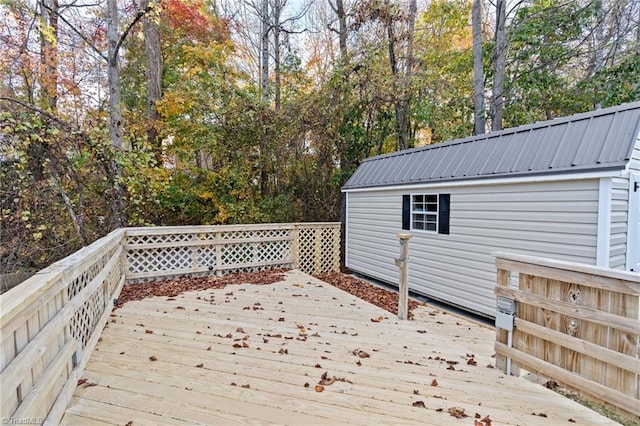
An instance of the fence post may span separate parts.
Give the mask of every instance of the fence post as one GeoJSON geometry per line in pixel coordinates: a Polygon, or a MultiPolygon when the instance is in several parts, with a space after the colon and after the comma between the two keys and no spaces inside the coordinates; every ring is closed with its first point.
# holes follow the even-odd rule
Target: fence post
{"type": "Polygon", "coordinates": [[[405,321],[408,317],[408,273],[407,269],[409,240],[413,235],[406,233],[398,233],[397,236],[399,238],[400,248],[400,257],[395,260],[395,265],[399,267],[399,285],[398,308],[398,318],[405,321]]]}

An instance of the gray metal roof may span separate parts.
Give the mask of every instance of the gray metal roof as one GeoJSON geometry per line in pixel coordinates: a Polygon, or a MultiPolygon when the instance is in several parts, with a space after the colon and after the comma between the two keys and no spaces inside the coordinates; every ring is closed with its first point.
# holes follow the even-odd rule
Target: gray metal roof
{"type": "Polygon", "coordinates": [[[630,159],[635,144],[640,132],[640,101],[613,107],[452,141],[373,157],[364,160],[354,174],[344,186],[345,190],[369,187],[521,176],[616,170],[624,169],[630,159]]]}

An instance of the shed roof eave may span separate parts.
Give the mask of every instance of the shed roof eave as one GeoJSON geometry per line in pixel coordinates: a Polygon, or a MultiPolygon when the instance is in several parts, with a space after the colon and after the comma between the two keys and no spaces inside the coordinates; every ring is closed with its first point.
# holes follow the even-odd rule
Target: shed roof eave
{"type": "Polygon", "coordinates": [[[627,162],[623,164],[600,169],[596,171],[578,171],[570,173],[565,172],[531,173],[519,175],[497,176],[484,176],[469,178],[459,178],[429,181],[400,183],[394,183],[374,185],[351,187],[344,186],[340,191],[345,193],[354,192],[368,192],[382,190],[425,188],[460,187],[464,186],[487,185],[542,182],[546,182],[589,179],[596,179],[610,177],[622,177],[626,175],[627,171],[627,162]]]}

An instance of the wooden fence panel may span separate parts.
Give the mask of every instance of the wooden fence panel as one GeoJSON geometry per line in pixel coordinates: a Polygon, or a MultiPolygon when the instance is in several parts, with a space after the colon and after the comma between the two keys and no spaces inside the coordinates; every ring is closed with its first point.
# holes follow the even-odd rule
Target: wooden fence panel
{"type": "Polygon", "coordinates": [[[557,261],[529,256],[495,253],[498,270],[496,295],[516,300],[517,306],[512,347],[506,344],[505,332],[498,329],[496,342],[497,366],[504,369],[506,357],[526,369],[573,388],[593,401],[604,404],[636,420],[640,419],[640,359],[639,355],[640,315],[640,274],[557,261]],[[512,272],[519,272],[519,289],[510,288],[505,279],[512,272]]]}

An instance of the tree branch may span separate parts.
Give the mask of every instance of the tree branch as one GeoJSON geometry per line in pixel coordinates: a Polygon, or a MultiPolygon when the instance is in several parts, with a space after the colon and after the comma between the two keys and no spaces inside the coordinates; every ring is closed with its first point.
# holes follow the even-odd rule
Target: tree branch
{"type": "Polygon", "coordinates": [[[148,5],[145,9],[138,11],[134,18],[127,27],[121,35],[116,45],[114,55],[117,56],[119,51],[119,49],[124,42],[126,38],[131,30],[135,25],[137,23],[154,8],[154,6],[159,4],[160,2],[159,0],[158,2],[148,5]]]}
{"type": "Polygon", "coordinates": [[[63,17],[59,11],[54,10],[43,2],[42,4],[49,12],[53,13],[61,20],[75,33],[93,50],[103,59],[108,62],[107,56],[102,53],[93,43],[64,17],[63,17]]]}

